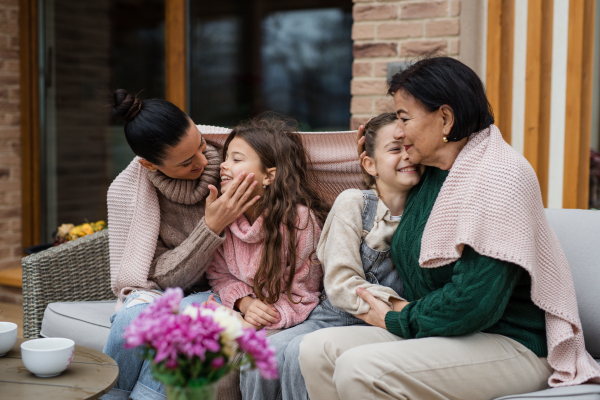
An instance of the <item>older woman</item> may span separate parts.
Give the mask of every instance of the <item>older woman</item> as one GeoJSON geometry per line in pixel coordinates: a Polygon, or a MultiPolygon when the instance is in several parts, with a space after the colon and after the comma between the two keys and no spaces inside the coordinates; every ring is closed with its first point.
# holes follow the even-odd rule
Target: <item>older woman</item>
{"type": "Polygon", "coordinates": [[[305,336],[300,349],[300,365],[311,399],[491,399],[499,396],[540,390],[548,387],[579,383],[600,378],[600,368],[585,351],[570,272],[559,244],[545,218],[537,179],[530,165],[504,141],[494,122],[482,83],[471,69],[452,58],[440,57],[421,60],[393,77],[389,93],[393,95],[399,122],[396,137],[402,140],[412,162],[428,166],[419,185],[412,190],[392,243],[392,258],[404,283],[406,301],[395,301],[392,309],[363,290],[358,294],[372,306],[362,318],[371,325],[325,329],[305,336]]]}

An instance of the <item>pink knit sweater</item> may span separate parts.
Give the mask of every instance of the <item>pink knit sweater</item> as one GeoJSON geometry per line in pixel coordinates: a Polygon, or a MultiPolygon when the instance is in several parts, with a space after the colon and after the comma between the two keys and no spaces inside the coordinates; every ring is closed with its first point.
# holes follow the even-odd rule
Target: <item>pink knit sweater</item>
{"type": "MultiPolygon", "coordinates": [[[[225,241],[216,251],[214,257],[207,270],[207,275],[210,285],[219,295],[223,305],[232,309],[236,301],[246,296],[256,297],[253,290],[254,278],[259,268],[263,246],[264,233],[262,215],[251,226],[243,214],[227,228],[225,241]]],[[[304,321],[319,302],[320,288],[323,274],[320,265],[315,265],[308,261],[310,255],[318,244],[321,230],[313,214],[304,206],[298,206],[298,218],[296,226],[306,229],[298,229],[296,233],[296,269],[291,288],[293,303],[289,300],[285,291],[287,279],[281,281],[282,292],[277,302],[273,304],[281,316],[280,321],[267,329],[279,329],[292,327],[304,321]]],[[[289,252],[285,245],[282,260],[282,268],[286,269],[286,276],[289,277],[289,252]]],[[[283,243],[287,244],[287,231],[283,243]]]]}
{"type": "Polygon", "coordinates": [[[587,381],[600,382],[600,368],[585,349],[573,283],[569,267],[557,237],[549,225],[545,216],[537,177],[527,160],[506,143],[496,125],[492,125],[483,131],[473,134],[455,161],[441,189],[424,231],[421,246],[420,265],[426,269],[446,265],[460,258],[465,245],[472,247],[477,253],[519,265],[529,272],[532,282],[531,293],[533,302],[546,312],[546,322],[548,349],[548,362],[555,371],[548,381],[551,387],[579,384],[587,381]]]}

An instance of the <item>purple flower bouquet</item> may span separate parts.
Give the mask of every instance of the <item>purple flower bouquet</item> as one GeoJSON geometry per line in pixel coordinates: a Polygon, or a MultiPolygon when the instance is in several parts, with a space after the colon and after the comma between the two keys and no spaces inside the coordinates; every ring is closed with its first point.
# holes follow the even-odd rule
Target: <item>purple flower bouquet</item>
{"type": "Polygon", "coordinates": [[[208,386],[214,388],[217,381],[230,371],[248,363],[257,368],[264,379],[274,379],[278,377],[278,371],[274,348],[270,347],[264,330],[257,331],[253,328],[245,327],[240,317],[234,311],[214,303],[202,305],[193,304],[180,311],[179,305],[184,293],[180,288],[166,289],[163,296],[148,306],[125,330],[126,348],[144,347],[144,357],[152,362],[152,371],[155,378],[165,384],[169,396],[169,388],[203,389],[208,386]]]}

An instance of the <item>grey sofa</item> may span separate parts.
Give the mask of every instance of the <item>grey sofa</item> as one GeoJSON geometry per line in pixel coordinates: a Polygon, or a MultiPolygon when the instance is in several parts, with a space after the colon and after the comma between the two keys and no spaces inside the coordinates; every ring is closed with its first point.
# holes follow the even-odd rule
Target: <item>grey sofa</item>
{"type": "MultiPolygon", "coordinates": [[[[26,337],[65,337],[73,339],[76,343],[101,350],[110,330],[109,318],[114,311],[115,301],[109,287],[108,256],[108,237],[106,232],[100,232],[70,243],[23,259],[24,321],[24,330],[26,337]]],[[[586,347],[590,354],[600,363],[600,314],[597,310],[600,303],[600,211],[578,210],[556,210],[548,209],[545,214],[560,241],[572,271],[585,338],[586,347]]],[[[571,387],[550,389],[534,393],[504,397],[501,399],[557,399],[600,400],[600,385],[588,384],[571,387]]],[[[218,397],[224,399],[238,398],[236,376],[228,378],[218,397]]]]}

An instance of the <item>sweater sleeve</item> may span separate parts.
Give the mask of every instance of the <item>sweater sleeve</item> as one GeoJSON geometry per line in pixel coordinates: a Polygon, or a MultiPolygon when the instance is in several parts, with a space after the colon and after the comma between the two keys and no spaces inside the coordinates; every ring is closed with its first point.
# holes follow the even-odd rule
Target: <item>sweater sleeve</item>
{"type": "MultiPolygon", "coordinates": [[[[297,232],[297,242],[296,269],[290,290],[293,303],[288,297],[285,291],[281,293],[277,302],[273,304],[281,317],[279,322],[267,328],[270,329],[285,329],[296,325],[304,321],[318,304],[319,300],[321,281],[323,276],[321,267],[310,260],[312,254],[317,245],[321,231],[320,227],[311,221],[315,221],[313,214],[310,222],[306,225],[306,219],[300,221],[298,226],[306,226],[305,230],[300,228],[297,232]]],[[[285,269],[289,271],[289,266],[285,269]]]]}
{"type": "Polygon", "coordinates": [[[224,240],[224,235],[218,235],[206,226],[204,216],[189,236],[177,247],[170,249],[165,245],[159,237],[154,259],[151,265],[150,277],[162,288],[173,287],[180,287],[185,290],[193,286],[200,278],[205,271],[216,249],[224,240]]]}
{"type": "Polygon", "coordinates": [[[522,268],[514,264],[477,254],[472,248],[465,246],[462,257],[454,264],[451,281],[439,289],[431,292],[419,300],[410,302],[401,312],[390,311],[386,314],[385,321],[387,329],[392,333],[405,338],[416,338],[436,336],[452,336],[468,334],[482,331],[493,325],[502,317],[513,292],[523,272],[522,268]]]}
{"type": "Polygon", "coordinates": [[[241,298],[248,296],[254,297],[254,293],[253,288],[233,275],[229,270],[225,259],[223,255],[223,248],[221,245],[214,254],[214,256],[207,269],[207,276],[210,286],[219,296],[223,305],[229,308],[233,309],[236,301],[241,298]]]}
{"type": "Polygon", "coordinates": [[[356,289],[360,287],[366,289],[375,297],[391,306],[390,298],[401,298],[392,288],[370,283],[366,279],[360,254],[360,248],[362,240],[362,209],[364,205],[364,200],[362,194],[359,190],[347,190],[338,197],[324,225],[322,234],[317,250],[317,255],[323,266],[325,291],[332,305],[340,310],[356,315],[368,312],[370,308],[369,304],[357,295],[356,289]]]}

